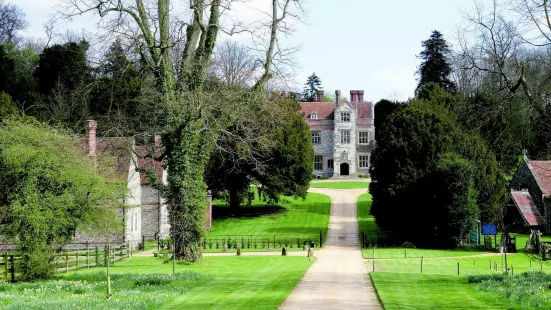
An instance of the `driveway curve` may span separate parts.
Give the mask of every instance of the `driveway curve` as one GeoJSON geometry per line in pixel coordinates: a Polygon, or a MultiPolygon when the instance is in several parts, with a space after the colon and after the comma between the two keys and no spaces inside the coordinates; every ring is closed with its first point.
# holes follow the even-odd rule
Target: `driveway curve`
{"type": "Polygon", "coordinates": [[[357,200],[360,195],[366,193],[366,189],[333,189],[311,188],[310,192],[328,195],[331,199],[331,211],[327,239],[324,248],[315,252],[317,260],[311,267],[280,308],[285,310],[298,309],[302,310],[309,309],[383,309],[380,303],[368,274],[367,267],[362,256],[358,241],[357,200]]]}

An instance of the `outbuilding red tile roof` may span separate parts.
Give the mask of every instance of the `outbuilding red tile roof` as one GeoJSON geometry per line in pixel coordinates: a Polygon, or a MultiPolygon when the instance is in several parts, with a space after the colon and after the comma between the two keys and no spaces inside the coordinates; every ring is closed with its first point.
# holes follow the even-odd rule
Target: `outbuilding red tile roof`
{"type": "Polygon", "coordinates": [[[527,226],[537,226],[545,224],[545,221],[538,210],[537,207],[529,193],[526,191],[512,191],[511,196],[516,206],[523,218],[527,226]]]}
{"type": "Polygon", "coordinates": [[[529,160],[527,162],[528,166],[540,188],[542,192],[545,197],[551,197],[551,161],[535,161],[529,160]]]}
{"type": "MultiPolygon", "coordinates": [[[[129,169],[132,162],[132,155],[133,139],[129,138],[116,137],[114,138],[96,138],[96,148],[98,172],[105,177],[113,179],[117,179],[127,182],[129,175],[129,169]]],[[[75,141],[75,145],[82,149],[85,154],[87,151],[88,147],[86,138],[75,141]]]]}

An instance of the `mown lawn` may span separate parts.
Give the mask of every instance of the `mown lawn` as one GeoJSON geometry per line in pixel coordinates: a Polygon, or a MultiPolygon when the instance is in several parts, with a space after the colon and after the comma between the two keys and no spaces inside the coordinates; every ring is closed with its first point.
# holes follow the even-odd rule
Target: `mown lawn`
{"type": "MultiPolygon", "coordinates": [[[[469,284],[466,279],[467,275],[501,274],[504,266],[504,256],[492,256],[463,257],[451,258],[431,258],[423,259],[423,271],[421,275],[421,259],[379,259],[367,261],[368,269],[372,270],[374,261],[376,272],[370,274],[376,287],[378,293],[386,309],[522,309],[522,305],[515,300],[511,300],[510,295],[514,296],[516,288],[522,289],[521,285],[510,287],[511,294],[498,294],[499,285],[495,291],[481,289],[477,284],[469,284]],[[459,262],[459,275],[457,275],[457,266],[459,262]],[[494,269],[497,262],[497,271],[494,269]]],[[[547,273],[551,272],[551,261],[541,263],[535,255],[522,253],[507,254],[508,267],[516,275],[529,271],[542,270],[547,273]]]]}
{"type": "Polygon", "coordinates": [[[494,301],[485,297],[486,293],[477,290],[475,286],[467,283],[465,277],[450,276],[426,274],[415,274],[383,272],[376,272],[370,274],[383,305],[386,310],[419,309],[507,309],[505,300],[499,301],[494,301]]]}
{"type": "Polygon", "coordinates": [[[277,206],[273,206],[269,205],[265,202],[255,199],[250,207],[245,206],[241,208],[239,215],[234,215],[228,214],[229,208],[221,201],[215,201],[213,208],[213,219],[212,229],[208,234],[208,238],[236,235],[242,236],[255,235],[266,235],[291,234],[296,237],[305,237],[319,235],[320,231],[326,234],[328,227],[331,201],[329,197],[324,195],[312,193],[308,193],[306,200],[289,197],[284,197],[277,206]]]}
{"type": "Polygon", "coordinates": [[[320,188],[341,189],[354,189],[363,188],[367,189],[369,186],[369,182],[365,181],[337,181],[333,182],[312,182],[310,185],[311,188],[320,188]]]}
{"type": "Polygon", "coordinates": [[[277,309],[297,284],[311,264],[306,257],[279,257],[205,257],[199,264],[176,264],[177,277],[172,278],[172,263],[163,263],[162,259],[146,257],[133,257],[122,262],[117,262],[111,269],[112,288],[114,294],[108,301],[105,297],[105,268],[96,268],[70,273],[55,280],[32,283],[0,284],[0,308],[5,309],[245,309],[253,307],[257,309],[277,309]]]}

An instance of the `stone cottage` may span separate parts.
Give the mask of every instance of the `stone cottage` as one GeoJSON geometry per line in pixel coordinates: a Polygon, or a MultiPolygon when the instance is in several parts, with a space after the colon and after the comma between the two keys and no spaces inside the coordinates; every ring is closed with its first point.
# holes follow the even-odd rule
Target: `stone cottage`
{"type": "Polygon", "coordinates": [[[551,233],[551,161],[543,161],[529,160],[525,155],[511,182],[510,189],[510,199],[505,216],[505,221],[514,231],[522,230],[537,229],[547,234],[551,233]]]}
{"type": "Polygon", "coordinates": [[[341,92],[337,90],[335,94],[336,102],[323,102],[324,92],[318,90],[316,102],[301,103],[301,108],[307,123],[310,126],[314,151],[314,176],[355,176],[359,174],[368,174],[370,158],[374,142],[374,127],[373,106],[371,102],[364,101],[364,90],[350,90],[350,101],[341,99],[341,92]]]}
{"type": "MultiPolygon", "coordinates": [[[[89,119],[85,124],[85,139],[77,143],[89,157],[94,159],[98,172],[109,178],[117,178],[127,183],[128,193],[123,202],[127,207],[118,211],[124,224],[122,235],[118,236],[116,242],[129,242],[133,248],[144,238],[149,239],[164,239],[170,237],[170,225],[168,207],[166,201],[158,190],[151,185],[150,177],[154,176],[163,184],[167,185],[167,171],[162,162],[156,161],[147,155],[153,154],[158,157],[161,146],[159,136],[155,136],[153,143],[143,142],[136,146],[135,138],[101,138],[96,136],[97,122],[89,119]]],[[[206,229],[210,230],[212,222],[211,216],[212,210],[211,197],[209,193],[207,200],[206,229]]],[[[101,241],[80,232],[76,232],[75,237],[77,242],[101,241]]]]}

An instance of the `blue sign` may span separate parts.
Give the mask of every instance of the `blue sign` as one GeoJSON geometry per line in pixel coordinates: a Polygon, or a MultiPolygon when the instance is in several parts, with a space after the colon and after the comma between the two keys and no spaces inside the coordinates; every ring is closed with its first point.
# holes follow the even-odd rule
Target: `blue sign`
{"type": "Polygon", "coordinates": [[[497,230],[495,225],[491,223],[488,223],[482,226],[482,235],[497,235],[497,230]]]}

